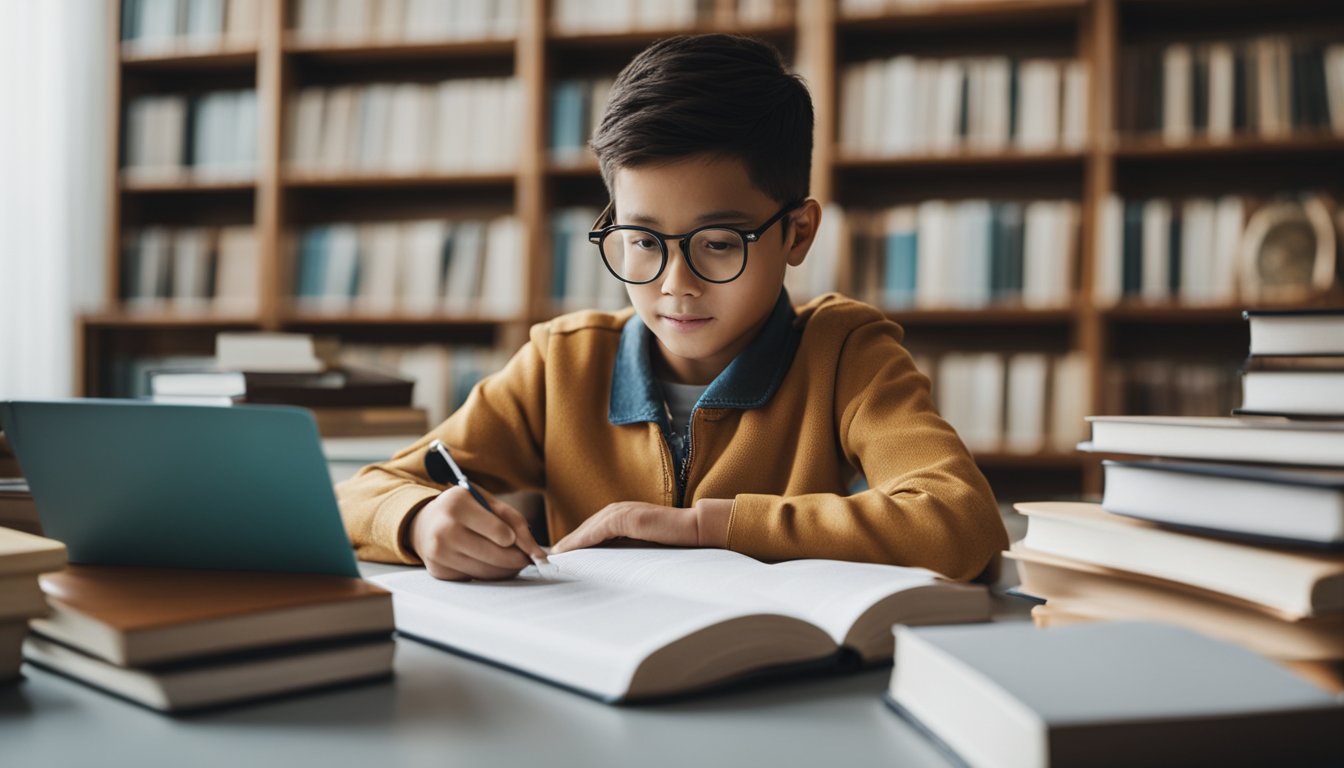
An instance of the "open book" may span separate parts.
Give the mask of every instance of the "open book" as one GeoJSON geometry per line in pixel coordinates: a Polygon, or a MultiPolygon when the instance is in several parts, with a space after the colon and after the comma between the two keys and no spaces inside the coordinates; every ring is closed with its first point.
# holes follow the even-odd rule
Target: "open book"
{"type": "Polygon", "coordinates": [[[559,568],[559,577],[544,580],[532,566],[509,582],[439,582],[422,570],[383,575],[372,580],[393,592],[397,629],[403,634],[523,672],[608,702],[645,699],[694,691],[778,667],[839,665],[848,658],[872,664],[892,658],[892,624],[934,624],[989,620],[991,602],[984,587],[951,582],[925,569],[824,560],[804,560],[768,565],[737,553],[718,549],[602,548],[567,552],[550,558],[559,568]]]}

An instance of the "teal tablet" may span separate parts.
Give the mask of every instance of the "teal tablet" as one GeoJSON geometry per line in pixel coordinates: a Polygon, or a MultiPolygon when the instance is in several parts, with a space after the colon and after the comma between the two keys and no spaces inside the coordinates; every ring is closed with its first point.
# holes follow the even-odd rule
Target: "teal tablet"
{"type": "Polygon", "coordinates": [[[359,576],[350,544],[345,534],[314,421],[307,410],[280,406],[197,406],[157,404],[142,401],[85,399],[52,401],[0,401],[0,422],[29,484],[45,534],[66,544],[71,563],[319,573],[359,576]]]}

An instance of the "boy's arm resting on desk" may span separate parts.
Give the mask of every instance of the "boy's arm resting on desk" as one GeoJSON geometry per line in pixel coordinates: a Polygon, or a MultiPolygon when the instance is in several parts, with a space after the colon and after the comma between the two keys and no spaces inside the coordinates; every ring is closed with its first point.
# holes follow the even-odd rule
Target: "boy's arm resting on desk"
{"type": "MultiPolygon", "coordinates": [[[[765,561],[817,557],[926,567],[956,579],[971,579],[984,570],[1009,543],[991,488],[956,433],[935,411],[927,378],[919,372],[901,342],[901,329],[891,322],[879,321],[858,326],[846,339],[836,371],[835,409],[840,447],[850,464],[861,469],[871,489],[848,497],[836,494],[777,495],[742,494],[735,497],[727,538],[727,547],[765,561]]],[[[834,440],[836,435],[803,435],[799,440],[834,440]]]]}
{"type": "Polygon", "coordinates": [[[416,513],[446,489],[427,476],[424,459],[430,443],[438,438],[451,448],[454,458],[476,485],[492,493],[541,487],[543,478],[541,451],[544,407],[539,394],[544,392],[544,325],[532,329],[532,341],[522,347],[503,369],[476,385],[464,405],[431,432],[384,463],[366,466],[355,476],[337,485],[336,491],[345,526],[359,559],[392,563],[421,564],[410,545],[410,527],[416,513]]]}

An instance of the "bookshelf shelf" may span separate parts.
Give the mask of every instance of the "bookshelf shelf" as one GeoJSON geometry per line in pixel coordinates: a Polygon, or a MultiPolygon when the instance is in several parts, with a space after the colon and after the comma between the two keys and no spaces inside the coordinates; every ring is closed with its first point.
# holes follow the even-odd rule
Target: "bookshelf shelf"
{"type": "Polygon", "coordinates": [[[121,65],[126,72],[152,72],[157,70],[172,71],[199,71],[245,69],[256,67],[258,52],[256,48],[219,48],[203,50],[191,50],[162,54],[156,53],[150,54],[126,51],[121,54],[121,65]]]}
{"type": "Polygon", "coordinates": [[[215,193],[252,192],[257,186],[255,180],[224,180],[196,179],[188,176],[171,180],[153,180],[129,178],[122,176],[119,182],[120,189],[126,193],[182,193],[187,194],[200,193],[204,194],[215,193]]]}
{"type": "MultiPolygon", "coordinates": [[[[753,34],[776,44],[809,84],[817,115],[812,193],[824,204],[838,203],[864,227],[886,207],[944,199],[949,210],[965,202],[1066,205],[1077,209],[1078,238],[1067,259],[1068,287],[1050,296],[1069,305],[1038,310],[1011,303],[969,308],[883,310],[909,330],[907,342],[915,354],[982,353],[1011,358],[1046,356],[1052,368],[1081,363],[1088,413],[1106,409],[1106,376],[1158,350],[1171,356],[1184,346],[1235,364],[1246,349],[1241,305],[1191,306],[1126,299],[1113,307],[1096,300],[1107,200],[1265,194],[1319,188],[1343,199],[1344,136],[1304,132],[1273,140],[1251,135],[1170,145],[1158,134],[1135,134],[1125,111],[1130,57],[1173,42],[1208,43],[1284,33],[1335,42],[1344,39],[1344,2],[1325,0],[973,0],[934,3],[864,15],[842,16],[839,0],[784,2],[774,23],[740,23],[732,18],[743,3],[729,0],[696,3],[702,21],[689,27],[579,33],[560,19],[557,0],[519,0],[517,24],[496,27],[505,38],[392,41],[358,29],[350,36],[321,37],[300,23],[298,2],[261,3],[260,29],[215,47],[188,49],[185,40],[152,54],[123,43],[115,29],[113,124],[125,131],[128,104],[159,95],[193,101],[215,91],[256,90],[256,179],[138,179],[114,169],[106,310],[81,319],[80,380],[84,395],[113,395],[122,362],[137,355],[209,354],[214,332],[228,328],[305,331],[378,345],[484,345],[511,353],[527,336],[527,327],[557,314],[551,291],[558,211],[603,205],[606,197],[595,158],[551,153],[554,86],[567,80],[590,84],[612,76],[640,49],[667,36],[719,31],[753,34]],[[1018,150],[1016,138],[995,149],[966,122],[961,149],[879,157],[852,147],[882,148],[882,142],[856,141],[839,113],[846,75],[869,60],[914,59],[1076,62],[1089,78],[1083,110],[1071,111],[1068,149],[1018,150]],[[514,215],[520,232],[522,305],[515,316],[399,312],[314,311],[291,296],[302,259],[297,244],[314,229],[331,225],[404,224],[430,219],[490,221],[514,215]],[[423,163],[410,173],[386,173],[381,159],[324,166],[353,170],[319,173],[322,160],[289,154],[303,94],[370,89],[493,77],[517,80],[517,154],[499,171],[440,172],[423,163]],[[207,315],[119,309],[125,239],[152,227],[173,238],[194,228],[252,231],[256,244],[256,313],[248,316],[207,315]]],[[[1097,457],[1067,453],[1067,440],[1042,453],[983,452],[976,457],[1000,494],[1096,492],[1101,488],[1097,457]]],[[[884,274],[842,246],[834,284],[881,296],[872,281],[884,274]]],[[[1344,306],[1339,288],[1293,306],[1344,306]]],[[[110,138],[120,154],[128,136],[110,138]]]]}
{"type": "Polygon", "coordinates": [[[284,41],[283,53],[310,62],[349,64],[389,62],[412,62],[418,60],[442,61],[446,59],[473,62],[483,59],[509,59],[515,55],[517,41],[510,39],[495,39],[475,41],[453,40],[398,43],[371,41],[364,43],[352,41],[327,42],[313,41],[291,34],[284,41]]]}
{"type": "Polygon", "coordinates": [[[284,187],[295,189],[366,190],[414,188],[458,188],[507,187],[517,182],[514,173],[482,172],[451,174],[423,173],[401,175],[381,173],[359,174],[313,174],[298,172],[286,172],[281,182],[284,187]]]}

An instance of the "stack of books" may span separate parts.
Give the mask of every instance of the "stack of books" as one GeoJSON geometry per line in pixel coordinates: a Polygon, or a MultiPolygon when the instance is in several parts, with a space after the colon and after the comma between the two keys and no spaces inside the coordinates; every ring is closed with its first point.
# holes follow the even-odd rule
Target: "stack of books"
{"type": "Polygon", "coordinates": [[[0,683],[18,678],[22,659],[21,649],[28,631],[28,620],[48,615],[48,606],[38,582],[40,574],[62,569],[66,562],[66,549],[64,545],[52,540],[0,527],[0,683]]]}
{"type": "Polygon", "coordinates": [[[1340,418],[1338,375],[1324,362],[1344,359],[1344,310],[1247,313],[1252,335],[1246,402],[1256,404],[1256,415],[1243,413],[1229,417],[1092,417],[1091,442],[1080,447],[1095,452],[1153,458],[1105,462],[1105,491],[1101,505],[1074,503],[1032,503],[1017,506],[1029,519],[1028,533],[1009,553],[1018,562],[1022,591],[1047,601],[1032,612],[1039,625],[1095,620],[1140,619],[1180,624],[1292,664],[1330,687],[1344,691],[1344,418],[1340,418]],[[1255,375],[1265,378],[1252,388],[1255,375]]]}
{"type": "Polygon", "coordinates": [[[400,436],[417,437],[428,431],[426,410],[411,405],[414,381],[362,368],[339,365],[336,344],[304,334],[223,332],[217,336],[215,361],[210,370],[163,370],[149,373],[153,401],[178,404],[223,405],[242,403],[293,405],[311,409],[323,437],[359,437],[400,436]]]}
{"type": "Polygon", "coordinates": [[[50,605],[50,615],[33,621],[31,635],[23,644],[23,657],[31,663],[156,710],[177,711],[216,706],[390,676],[394,650],[391,594],[358,578],[325,575],[74,565],[63,571],[41,576],[41,589],[50,605]]]}
{"type": "Polygon", "coordinates": [[[15,456],[3,432],[0,432],[0,528],[9,528],[36,535],[41,535],[41,528],[31,493],[15,456]]]}

